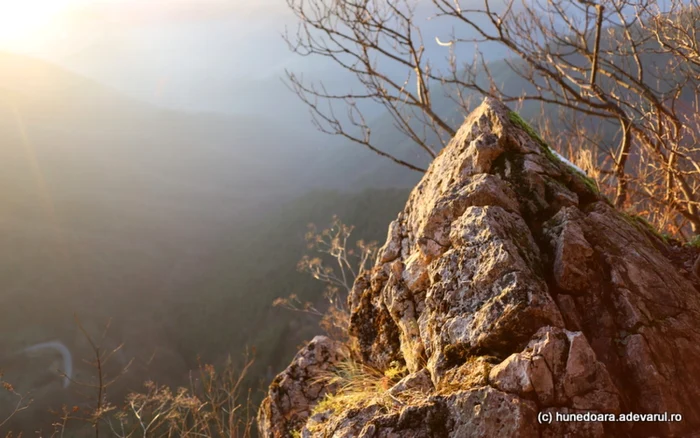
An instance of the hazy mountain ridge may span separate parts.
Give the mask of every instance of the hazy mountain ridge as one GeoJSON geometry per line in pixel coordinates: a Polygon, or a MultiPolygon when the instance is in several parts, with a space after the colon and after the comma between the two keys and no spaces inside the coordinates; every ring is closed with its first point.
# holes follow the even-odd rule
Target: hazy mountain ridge
{"type": "MultiPolygon", "coordinates": [[[[273,299],[293,290],[312,299],[323,286],[294,271],[304,246],[303,237],[308,221],[327,221],[333,213],[347,213],[346,221],[359,224],[358,235],[369,236],[382,229],[401,201],[401,193],[325,194],[300,195],[324,183],[316,179],[314,164],[322,149],[303,132],[282,126],[273,118],[206,113],[189,114],[145,104],[50,64],[16,55],[0,55],[0,243],[0,274],[3,278],[0,311],[0,351],[11,352],[41,341],[60,340],[72,350],[77,361],[90,351],[71,318],[75,312],[91,333],[98,333],[109,317],[115,317],[108,340],[111,346],[125,341],[124,357],[135,357],[138,364],[113,396],[139,388],[146,377],[174,385],[182,384],[188,366],[194,366],[199,352],[212,362],[229,352],[236,358],[246,346],[261,345],[261,363],[279,366],[287,357],[267,346],[288,342],[284,327],[296,316],[270,307],[273,299]],[[215,320],[222,336],[214,338],[205,327],[215,320]],[[375,222],[370,226],[361,225],[368,217],[375,222]],[[145,366],[155,350],[155,360],[145,366]],[[371,199],[363,208],[361,199],[371,199]]],[[[21,391],[33,390],[39,400],[31,412],[41,412],[65,402],[80,401],[70,389],[65,391],[47,376],[50,354],[8,363],[0,356],[0,364],[21,391]],[[27,381],[16,372],[31,369],[27,381]]],[[[81,364],[76,370],[76,378],[87,378],[91,371],[81,364]]],[[[336,178],[336,187],[346,183],[336,178]]]]}

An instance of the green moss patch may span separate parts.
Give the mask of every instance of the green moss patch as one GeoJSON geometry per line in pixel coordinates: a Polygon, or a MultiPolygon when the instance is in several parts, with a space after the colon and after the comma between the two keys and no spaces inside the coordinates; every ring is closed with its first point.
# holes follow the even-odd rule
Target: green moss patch
{"type": "Polygon", "coordinates": [[[550,147],[531,126],[514,111],[509,111],[509,117],[510,121],[525,131],[533,140],[539,144],[542,151],[548,159],[557,164],[562,164],[574,174],[581,179],[585,186],[593,193],[599,195],[600,192],[596,183],[593,179],[573,168],[560,160],[550,147]]]}
{"type": "Polygon", "coordinates": [[[551,150],[547,144],[531,126],[519,116],[516,112],[510,111],[509,116],[510,121],[522,129],[535,141],[542,147],[543,151],[548,157],[557,162],[561,162],[551,150]]]}
{"type": "Polygon", "coordinates": [[[642,231],[647,231],[666,243],[669,243],[670,236],[667,234],[659,232],[654,226],[641,216],[635,214],[623,213],[622,214],[625,219],[632,225],[636,227],[642,231]]]}

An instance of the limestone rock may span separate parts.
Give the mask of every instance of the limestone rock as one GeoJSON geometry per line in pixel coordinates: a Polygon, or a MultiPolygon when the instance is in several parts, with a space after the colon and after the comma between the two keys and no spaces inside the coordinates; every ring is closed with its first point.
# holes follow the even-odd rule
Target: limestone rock
{"type": "MultiPolygon", "coordinates": [[[[260,412],[261,437],[283,436],[280,431],[301,431],[302,436],[363,437],[558,437],[673,437],[700,435],[700,285],[693,272],[694,250],[671,246],[633,219],[615,210],[584,175],[562,161],[523,128],[522,121],[499,102],[487,98],[469,117],[412,192],[404,209],[390,226],[387,239],[372,268],[360,274],[348,299],[351,312],[350,334],[357,345],[356,359],[382,372],[396,363],[405,365],[410,375],[387,391],[385,402],[308,416],[322,391],[333,393],[338,388],[315,388],[306,377],[298,377],[304,352],[277,378],[260,412]],[[614,415],[625,413],[682,413],[682,422],[538,422],[538,413],[578,414],[587,412],[614,415]],[[421,388],[411,397],[404,397],[413,388],[421,388]]],[[[331,367],[342,355],[329,353],[328,359],[313,358],[314,366],[331,367]]],[[[339,351],[325,340],[328,351],[339,351]]]]}
{"type": "Polygon", "coordinates": [[[576,409],[618,414],[620,406],[619,396],[604,365],[597,361],[595,354],[582,333],[569,331],[551,327],[543,327],[535,335],[523,352],[511,355],[491,370],[489,380],[492,386],[505,392],[514,393],[525,398],[534,394],[540,406],[564,405],[569,404],[576,409]]]}
{"type": "Polygon", "coordinates": [[[433,387],[430,375],[426,369],[419,370],[420,371],[410,374],[402,379],[389,390],[389,394],[396,397],[408,391],[416,391],[425,394],[429,394],[433,389],[433,387]]]}
{"type": "Polygon", "coordinates": [[[324,336],[316,336],[305,348],[298,353],[288,368],[274,379],[267,396],[260,408],[257,419],[259,431],[261,436],[278,438],[287,437],[295,430],[299,430],[305,424],[313,406],[328,392],[336,390],[319,380],[323,372],[328,370],[347,355],[345,348],[342,344],[335,342],[324,336]]]}

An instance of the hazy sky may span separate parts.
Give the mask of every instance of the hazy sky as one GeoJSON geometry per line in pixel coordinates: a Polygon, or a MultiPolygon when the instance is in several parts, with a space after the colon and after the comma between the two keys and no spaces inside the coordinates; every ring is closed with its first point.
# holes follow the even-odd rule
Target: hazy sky
{"type": "MultiPolygon", "coordinates": [[[[253,111],[252,103],[259,102],[268,109],[269,100],[291,99],[298,105],[297,98],[280,82],[286,69],[305,74],[306,79],[333,84],[346,88],[349,79],[330,59],[321,57],[303,57],[293,54],[282,37],[285,27],[295,30],[297,20],[284,0],[0,0],[0,49],[43,59],[117,89],[139,99],[162,106],[188,110],[230,112],[253,111]]],[[[429,7],[415,13],[425,33],[425,43],[434,66],[448,58],[448,50],[437,45],[435,37],[448,38],[450,30],[437,20],[426,20],[434,11],[429,7]]]]}
{"type": "Polygon", "coordinates": [[[190,23],[215,20],[238,20],[267,21],[279,19],[284,14],[288,13],[284,0],[0,0],[0,49],[35,55],[44,55],[51,51],[62,52],[73,50],[111,33],[119,33],[135,28],[190,23]]]}

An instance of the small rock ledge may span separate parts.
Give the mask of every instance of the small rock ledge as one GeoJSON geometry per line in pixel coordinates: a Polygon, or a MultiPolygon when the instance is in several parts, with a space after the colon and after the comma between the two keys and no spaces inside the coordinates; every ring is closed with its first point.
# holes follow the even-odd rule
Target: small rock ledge
{"type": "Polygon", "coordinates": [[[350,355],[346,347],[325,337],[316,337],[274,381],[257,417],[261,437],[313,436],[336,437],[575,437],[700,436],[700,286],[686,267],[695,254],[680,254],[644,226],[614,209],[585,175],[556,158],[540,138],[503,104],[487,98],[469,117],[412,192],[406,206],[393,223],[373,269],[361,273],[348,300],[352,311],[350,335],[357,341],[359,362],[382,371],[399,362],[408,375],[388,392],[397,402],[392,408],[375,404],[312,415],[313,409],[324,395],[339,389],[319,382],[317,377],[350,355]],[[537,422],[538,413],[682,413],[681,422],[537,422]],[[411,390],[425,395],[401,402],[400,393],[411,390]]]}

